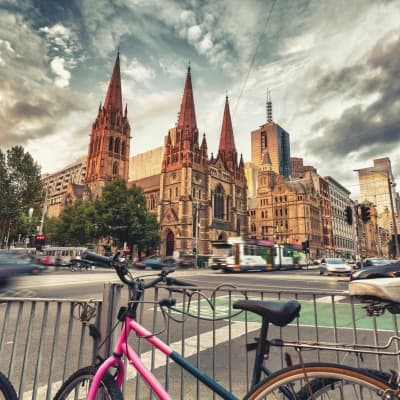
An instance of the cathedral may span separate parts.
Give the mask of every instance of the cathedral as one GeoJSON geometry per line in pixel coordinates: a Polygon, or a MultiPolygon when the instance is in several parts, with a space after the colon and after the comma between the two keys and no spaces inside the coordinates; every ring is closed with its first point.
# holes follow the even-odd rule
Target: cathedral
{"type": "Polygon", "coordinates": [[[191,74],[191,69],[188,67],[178,120],[175,127],[169,129],[164,139],[160,169],[140,180],[129,180],[130,150],[130,125],[128,119],[127,106],[123,107],[122,98],[119,55],[118,53],[104,103],[99,107],[97,116],[92,126],[84,174],[79,172],[80,181],[69,181],[64,195],[55,196],[49,181],[47,185],[50,196],[49,207],[58,203],[58,210],[79,198],[94,199],[101,195],[101,191],[106,182],[116,177],[121,177],[131,184],[135,184],[143,189],[149,211],[156,213],[161,226],[161,255],[173,255],[187,253],[210,254],[212,241],[225,239],[231,236],[248,236],[247,187],[243,157],[238,155],[235,144],[228,98],[225,99],[218,151],[215,155],[208,156],[208,149],[205,134],[200,139],[197,125],[191,74]],[[58,201],[51,202],[52,192],[54,199],[58,197],[58,201]]]}

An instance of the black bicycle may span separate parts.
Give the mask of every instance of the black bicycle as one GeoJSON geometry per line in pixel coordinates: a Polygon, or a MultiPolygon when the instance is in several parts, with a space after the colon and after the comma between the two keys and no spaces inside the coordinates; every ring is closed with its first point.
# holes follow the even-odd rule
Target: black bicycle
{"type": "Polygon", "coordinates": [[[9,380],[4,374],[0,372],[0,400],[17,400],[18,398],[15,390],[13,386],[9,380]]]}

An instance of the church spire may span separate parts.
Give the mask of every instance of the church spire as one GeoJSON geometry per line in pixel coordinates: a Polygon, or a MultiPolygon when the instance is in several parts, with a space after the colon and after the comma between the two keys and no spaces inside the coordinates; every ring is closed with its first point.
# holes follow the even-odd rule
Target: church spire
{"type": "Polygon", "coordinates": [[[123,113],[121,84],[120,70],[119,49],[118,51],[113,71],[104,103],[104,108],[109,111],[117,112],[119,111],[123,113]]]}
{"type": "Polygon", "coordinates": [[[195,110],[193,96],[192,84],[191,79],[190,65],[189,64],[188,69],[183,96],[181,105],[177,127],[180,128],[185,128],[187,127],[193,129],[197,129],[195,110]]]}
{"type": "Polygon", "coordinates": [[[224,112],[220,138],[219,151],[224,161],[229,163],[232,168],[237,160],[237,153],[234,138],[232,125],[229,104],[228,99],[228,95],[226,98],[224,112]]]}

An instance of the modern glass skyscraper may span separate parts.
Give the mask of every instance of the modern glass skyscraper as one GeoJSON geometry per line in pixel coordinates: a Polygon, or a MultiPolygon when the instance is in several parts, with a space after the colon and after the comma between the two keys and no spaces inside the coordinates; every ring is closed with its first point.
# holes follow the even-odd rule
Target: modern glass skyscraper
{"type": "Polygon", "coordinates": [[[385,158],[375,159],[372,167],[363,168],[358,170],[360,189],[360,202],[368,201],[376,205],[378,213],[382,213],[386,209],[391,210],[391,195],[390,191],[392,191],[393,200],[395,197],[394,188],[391,184],[394,180],[392,172],[390,158],[386,157],[385,158]]]}
{"type": "Polygon", "coordinates": [[[290,153],[290,142],[289,133],[285,131],[282,127],[271,121],[261,126],[258,130],[251,131],[251,140],[252,162],[259,166],[260,166],[265,158],[264,157],[265,151],[267,151],[271,162],[271,170],[284,177],[289,178],[291,174],[290,153]]]}

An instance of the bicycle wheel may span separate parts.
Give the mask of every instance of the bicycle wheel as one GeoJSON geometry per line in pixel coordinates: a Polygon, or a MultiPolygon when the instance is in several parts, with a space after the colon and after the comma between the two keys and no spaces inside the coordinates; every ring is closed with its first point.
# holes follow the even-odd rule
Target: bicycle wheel
{"type": "Polygon", "coordinates": [[[325,399],[344,400],[375,400],[382,399],[385,392],[391,390],[387,380],[388,376],[385,374],[377,376],[370,371],[334,364],[324,363],[311,363],[304,366],[297,366],[284,369],[275,373],[263,381],[245,396],[245,400],[276,400],[280,399],[291,400],[321,400],[325,399]]]}
{"type": "MultiPolygon", "coordinates": [[[[66,380],[56,394],[53,400],[69,400],[86,399],[90,386],[92,380],[96,372],[96,367],[84,367],[77,371],[66,380]]],[[[121,391],[111,375],[106,373],[103,378],[99,390],[97,399],[108,400],[106,399],[118,400],[122,400],[123,398],[121,391]]]]}
{"type": "Polygon", "coordinates": [[[17,400],[17,395],[15,390],[8,378],[3,374],[0,371],[0,400],[17,400]]]}

